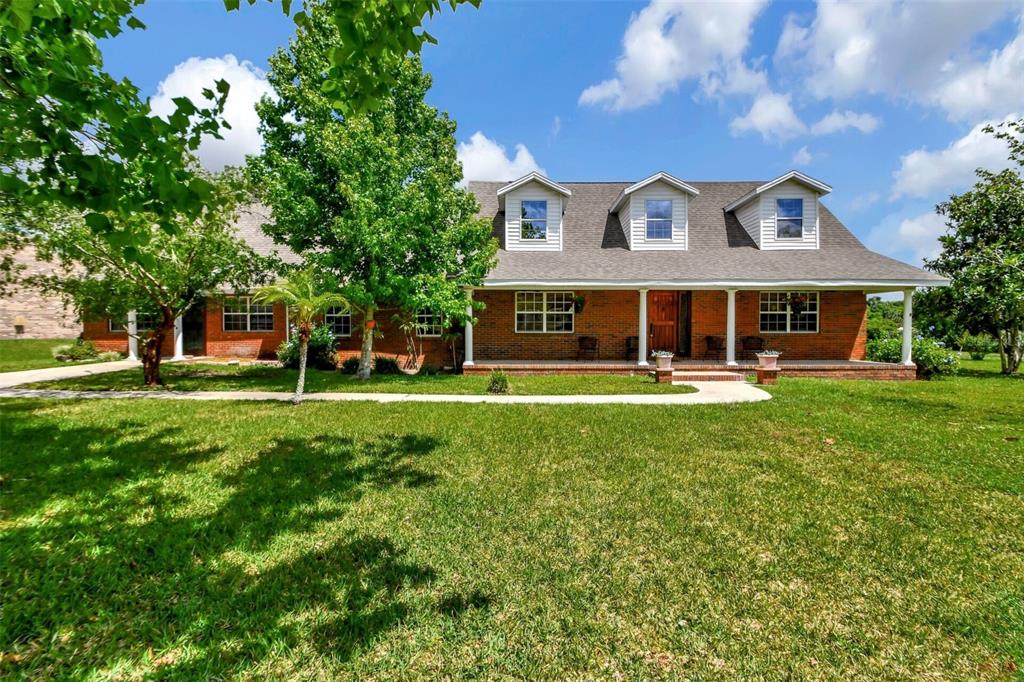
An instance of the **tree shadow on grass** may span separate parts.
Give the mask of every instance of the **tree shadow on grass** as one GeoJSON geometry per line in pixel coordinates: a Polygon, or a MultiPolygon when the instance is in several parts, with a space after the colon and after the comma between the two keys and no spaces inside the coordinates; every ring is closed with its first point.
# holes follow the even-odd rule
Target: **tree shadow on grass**
{"type": "MultiPolygon", "coordinates": [[[[408,616],[415,595],[409,591],[436,578],[433,568],[410,559],[405,550],[380,532],[336,537],[320,526],[341,518],[367,491],[398,486],[414,488],[433,485],[438,477],[417,464],[440,445],[435,438],[401,434],[365,441],[325,436],[274,439],[253,456],[235,457],[225,447],[194,439],[176,429],[147,426],[129,417],[103,427],[73,426],[39,409],[40,403],[8,404],[3,412],[5,530],[1,534],[5,568],[0,578],[5,607],[0,619],[0,640],[8,654],[0,664],[0,673],[70,677],[107,670],[117,660],[156,674],[187,678],[244,675],[269,657],[281,664],[289,652],[344,663],[408,616]]],[[[488,605],[486,595],[452,596],[446,612],[488,605]]]]}

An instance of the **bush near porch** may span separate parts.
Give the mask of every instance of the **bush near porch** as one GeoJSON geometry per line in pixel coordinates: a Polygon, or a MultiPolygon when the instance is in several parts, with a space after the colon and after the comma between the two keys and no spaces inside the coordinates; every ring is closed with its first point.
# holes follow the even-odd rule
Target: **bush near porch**
{"type": "Polygon", "coordinates": [[[768,670],[793,678],[1014,678],[1024,661],[1024,505],[1024,380],[998,376],[998,360],[964,361],[964,375],[940,382],[897,383],[782,380],[769,403],[695,407],[394,404],[266,404],[17,400],[0,402],[4,521],[0,674],[40,678],[467,678],[762,678],[768,670]]]}

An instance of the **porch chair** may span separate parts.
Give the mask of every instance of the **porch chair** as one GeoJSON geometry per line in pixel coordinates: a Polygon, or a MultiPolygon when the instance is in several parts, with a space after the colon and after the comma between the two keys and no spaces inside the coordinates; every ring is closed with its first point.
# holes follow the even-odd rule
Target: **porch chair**
{"type": "Polygon", "coordinates": [[[722,355],[726,348],[724,337],[710,335],[705,337],[706,347],[705,357],[718,360],[722,359],[722,355]]]}
{"type": "Polygon", "coordinates": [[[599,339],[594,336],[580,336],[578,339],[578,346],[577,359],[587,359],[588,354],[590,359],[597,359],[599,354],[599,339]]]}
{"type": "Polygon", "coordinates": [[[626,344],[625,359],[629,361],[638,358],[639,346],[639,336],[630,336],[625,338],[626,344]]]}
{"type": "Polygon", "coordinates": [[[752,359],[757,353],[764,350],[765,343],[763,337],[753,336],[747,336],[742,338],[742,349],[744,357],[748,357],[747,353],[752,359]]]}

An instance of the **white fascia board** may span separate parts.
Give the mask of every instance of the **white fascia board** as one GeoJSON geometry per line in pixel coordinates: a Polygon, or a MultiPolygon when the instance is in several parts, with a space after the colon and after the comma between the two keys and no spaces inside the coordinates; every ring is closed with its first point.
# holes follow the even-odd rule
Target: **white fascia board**
{"type": "Polygon", "coordinates": [[[695,196],[699,195],[699,190],[679,179],[665,172],[659,172],[622,190],[613,205],[609,210],[612,213],[617,212],[625,198],[634,192],[655,182],[661,181],[679,190],[695,196]]]}
{"type": "Polygon", "coordinates": [[[832,187],[823,182],[806,175],[797,171],[793,170],[758,187],[723,208],[727,212],[733,211],[764,192],[780,184],[791,180],[802,184],[814,190],[820,195],[828,194],[832,191],[832,187]]]}
{"type": "Polygon", "coordinates": [[[486,280],[482,287],[489,289],[519,289],[538,288],[561,289],[626,289],[711,290],[736,289],[740,290],[793,289],[831,289],[885,291],[896,291],[909,288],[947,286],[949,280],[791,280],[723,280],[719,281],[697,280],[692,281],[678,280],[486,280]]]}
{"type": "Polygon", "coordinates": [[[514,190],[530,182],[535,181],[564,196],[570,197],[572,193],[569,189],[536,172],[532,172],[524,176],[503,186],[497,190],[497,196],[501,197],[505,194],[514,190]]]}

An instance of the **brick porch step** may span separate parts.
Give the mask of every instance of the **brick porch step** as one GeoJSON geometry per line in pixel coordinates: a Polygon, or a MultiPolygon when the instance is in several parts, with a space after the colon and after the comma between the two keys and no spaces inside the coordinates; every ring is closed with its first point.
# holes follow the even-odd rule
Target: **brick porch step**
{"type": "Polygon", "coordinates": [[[741,382],[745,381],[745,374],[737,372],[725,371],[684,371],[677,370],[672,372],[672,382],[678,382],[701,381],[732,381],[741,382]]]}

